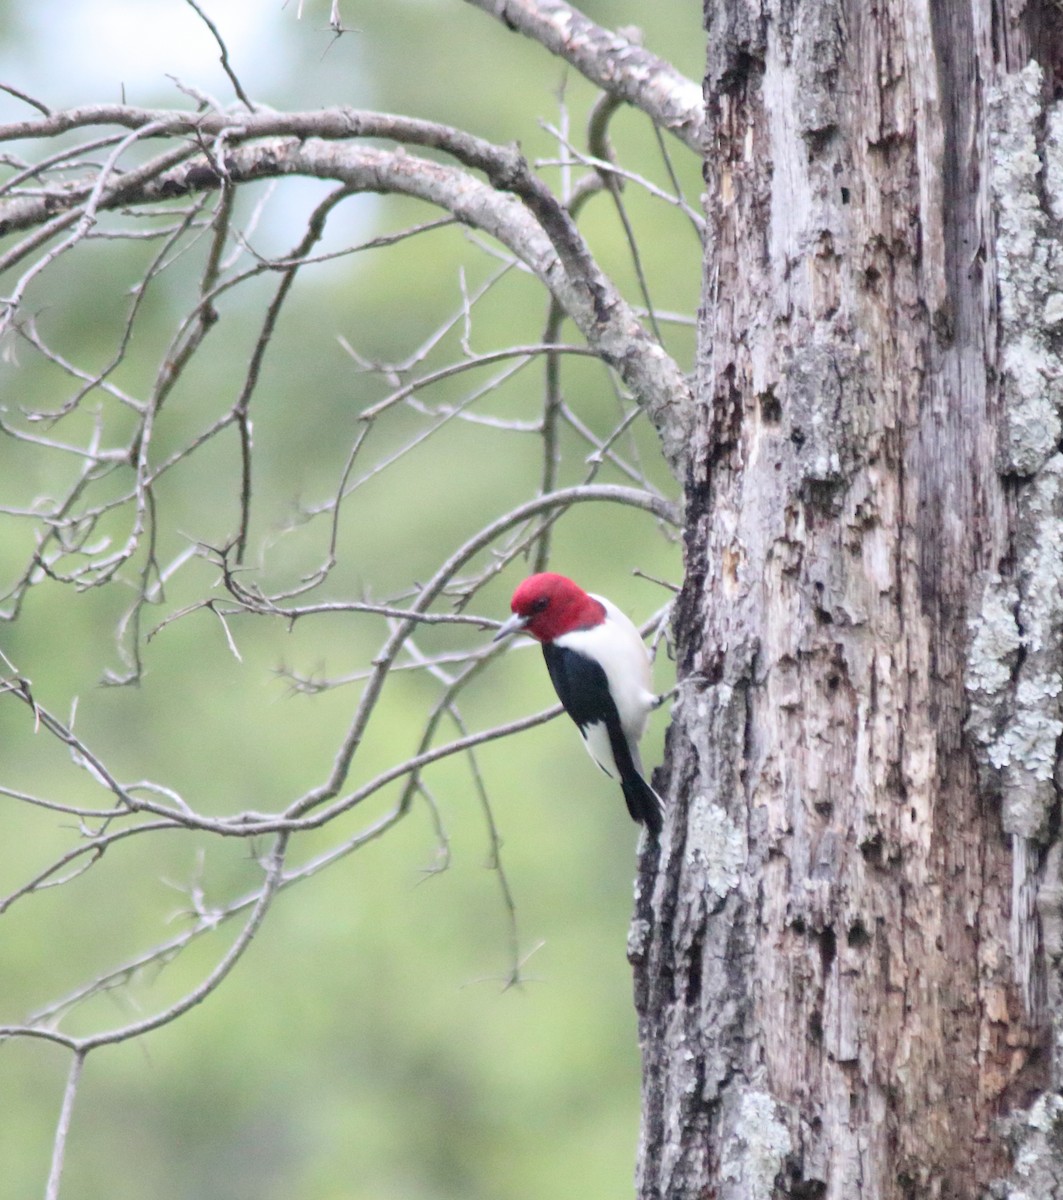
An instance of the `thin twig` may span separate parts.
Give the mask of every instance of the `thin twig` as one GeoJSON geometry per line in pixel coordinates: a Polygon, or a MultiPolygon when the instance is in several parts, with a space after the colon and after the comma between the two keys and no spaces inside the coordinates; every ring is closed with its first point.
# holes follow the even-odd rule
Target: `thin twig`
{"type": "Polygon", "coordinates": [[[220,53],[220,63],[241,102],[252,112],[256,111],[257,106],[249,99],[231,65],[229,59],[228,49],[216,26],[195,0],[185,0],[188,4],[197,14],[207,27],[217,43],[220,53]]]}
{"type": "Polygon", "coordinates": [[[53,1143],[52,1158],[45,1193],[45,1200],[58,1200],[61,1178],[64,1166],[66,1146],[72,1118],[73,1109],[87,1052],[77,1048],[72,1056],[53,1143]]]}

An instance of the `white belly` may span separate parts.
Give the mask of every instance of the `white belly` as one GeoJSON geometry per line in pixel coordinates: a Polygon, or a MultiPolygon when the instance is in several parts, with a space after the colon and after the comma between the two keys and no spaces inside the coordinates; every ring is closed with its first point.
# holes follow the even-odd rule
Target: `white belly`
{"type": "MultiPolygon", "coordinates": [[[[603,668],[625,733],[636,757],[637,744],[643,733],[655,699],[652,689],[651,666],[648,652],[636,628],[629,618],[604,597],[592,596],[605,606],[609,618],[607,622],[589,629],[567,633],[556,639],[557,645],[575,650],[599,662],[603,668]]],[[[588,751],[605,770],[616,776],[615,764],[604,725],[588,727],[585,735],[588,751]]]]}

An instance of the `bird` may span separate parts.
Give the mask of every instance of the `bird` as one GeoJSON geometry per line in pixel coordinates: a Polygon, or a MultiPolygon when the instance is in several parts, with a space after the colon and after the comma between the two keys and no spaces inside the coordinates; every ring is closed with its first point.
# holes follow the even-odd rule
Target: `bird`
{"type": "Polygon", "coordinates": [[[665,814],[662,799],[644,778],[638,746],[651,710],[659,703],[652,686],[649,654],[633,622],[607,598],[587,592],[569,578],[554,572],[533,574],[518,585],[511,599],[512,616],[496,631],[494,642],[521,631],[540,642],[550,678],[561,703],[578,728],[589,753],[608,776],[618,779],[632,820],[647,827],[655,839],[660,835],[665,814]]]}

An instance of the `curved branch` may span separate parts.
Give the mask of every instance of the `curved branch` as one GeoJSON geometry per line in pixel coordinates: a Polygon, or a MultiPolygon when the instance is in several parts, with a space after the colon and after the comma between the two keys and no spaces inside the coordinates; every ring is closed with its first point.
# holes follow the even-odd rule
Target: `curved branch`
{"type": "MultiPolygon", "coordinates": [[[[492,235],[527,265],[566,311],[597,355],[616,371],[658,429],[664,454],[676,473],[681,472],[686,450],[686,427],[693,409],[690,385],[679,366],[649,334],[636,313],[592,259],[575,227],[544,186],[534,187],[537,211],[531,212],[524,193],[520,200],[456,168],[403,152],[312,140],[273,139],[236,148],[226,157],[226,173],[231,182],[273,178],[278,175],[306,175],[341,181],[355,191],[405,194],[447,210],[464,224],[492,235]],[[559,218],[554,227],[545,229],[547,207],[559,218]],[[560,235],[557,224],[564,224],[564,235],[560,235]]],[[[115,187],[109,205],[146,203],[219,185],[220,177],[201,159],[157,176],[141,188],[115,187]]],[[[506,149],[498,172],[508,172],[514,162],[506,149]]]]}
{"type": "MultiPolygon", "coordinates": [[[[687,379],[596,264],[568,211],[538,178],[515,147],[497,145],[441,123],[342,107],[315,113],[197,113],[94,104],[0,127],[0,141],[55,136],[75,128],[115,124],[137,130],[142,138],[187,135],[200,143],[213,138],[213,152],[176,165],[165,155],[103,183],[100,179],[69,183],[0,201],[0,234],[37,226],[36,232],[8,252],[0,264],[11,265],[78,220],[88,194],[96,211],[128,204],[151,203],[248,180],[300,174],[342,181],[350,190],[412,195],[451,212],[459,221],[497,237],[538,276],[577,325],[596,354],[615,369],[657,426],[666,458],[681,476],[692,404],[687,379]],[[490,186],[453,167],[413,155],[339,142],[354,137],[385,138],[442,151],[487,176],[490,186]]],[[[187,160],[193,146],[187,143],[168,153],[187,160]]]]}
{"type": "Polygon", "coordinates": [[[621,34],[601,27],[564,0],[465,0],[558,55],[605,92],[639,108],[659,126],[671,132],[699,155],[702,151],[704,135],[704,103],[701,86],[682,75],[672,65],[621,34]]]}
{"type": "MultiPolygon", "coordinates": [[[[577,503],[592,501],[615,502],[641,508],[672,524],[679,525],[681,516],[677,506],[651,493],[617,485],[582,485],[539,496],[491,522],[450,555],[423,587],[410,607],[411,615],[400,622],[374,661],[373,669],[326,782],[290,805],[286,813],[287,818],[298,818],[336,797],[341,789],[391,667],[401,648],[416,626],[416,614],[426,609],[467,561],[509,529],[538,514],[577,503]]],[[[343,812],[355,802],[348,798],[332,808],[343,812]]],[[[391,779],[380,777],[380,787],[391,779]]],[[[409,768],[407,763],[400,774],[409,768]]]]}
{"type": "Polygon", "coordinates": [[[615,370],[651,418],[660,435],[665,456],[678,473],[686,454],[686,428],[694,408],[689,383],[680,368],[644,327],[635,311],[596,265],[566,212],[539,183],[533,202],[524,189],[518,201],[458,169],[403,153],[310,140],[302,143],[267,143],[279,157],[272,164],[258,146],[237,152],[235,169],[238,173],[246,160],[248,173],[299,173],[339,179],[363,190],[397,192],[419,198],[449,210],[459,221],[489,233],[514,253],[540,279],[567,312],[595,352],[615,370]],[[547,223],[556,216],[557,226],[547,223]],[[557,224],[565,227],[561,237],[557,224]]]}

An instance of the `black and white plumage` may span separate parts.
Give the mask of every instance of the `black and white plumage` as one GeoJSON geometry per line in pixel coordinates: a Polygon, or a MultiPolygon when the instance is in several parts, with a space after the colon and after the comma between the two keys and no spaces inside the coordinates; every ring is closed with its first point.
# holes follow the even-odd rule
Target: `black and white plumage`
{"type": "Polygon", "coordinates": [[[650,660],[643,641],[631,620],[606,598],[586,592],[564,576],[544,572],[526,579],[515,591],[511,604],[513,615],[499,630],[496,639],[521,630],[540,640],[551,679],[560,701],[579,729],[588,752],[606,773],[620,782],[630,816],[657,837],[662,827],[664,810],[661,799],[645,779],[637,746],[656,701],[652,688],[650,660]]]}

